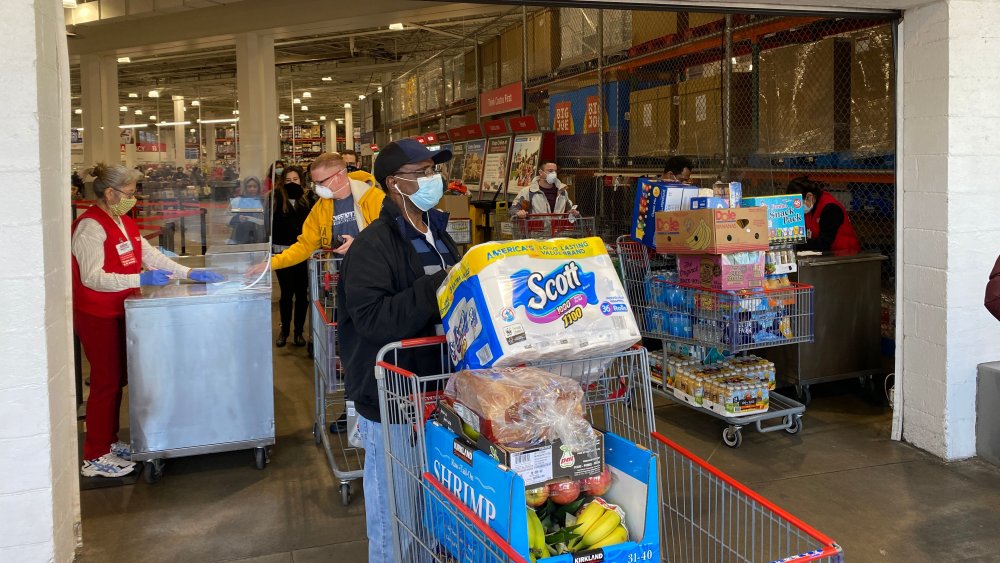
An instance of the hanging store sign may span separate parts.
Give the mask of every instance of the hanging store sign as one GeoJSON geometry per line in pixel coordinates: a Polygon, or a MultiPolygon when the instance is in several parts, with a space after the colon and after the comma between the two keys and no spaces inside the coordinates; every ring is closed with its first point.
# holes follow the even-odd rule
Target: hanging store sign
{"type": "Polygon", "coordinates": [[[553,128],[557,135],[573,135],[574,131],[572,115],[572,103],[569,101],[554,103],[553,128]]]}
{"type": "Polygon", "coordinates": [[[601,113],[600,104],[598,96],[589,96],[586,100],[586,107],[584,119],[584,133],[597,133],[601,131],[600,123],[601,121],[601,113]]]}
{"type": "Polygon", "coordinates": [[[442,142],[446,142],[451,140],[449,133],[445,132],[438,132],[437,135],[438,140],[442,142]]]}
{"type": "Polygon", "coordinates": [[[537,119],[533,116],[525,116],[523,117],[518,117],[510,118],[509,122],[512,133],[523,133],[534,132],[538,130],[537,119]]]}
{"type": "Polygon", "coordinates": [[[466,136],[463,128],[449,129],[449,135],[452,141],[461,141],[466,140],[466,136]]]}
{"type": "Polygon", "coordinates": [[[523,108],[523,90],[521,82],[517,82],[489,91],[485,92],[480,95],[480,116],[483,117],[518,111],[523,108]]]}
{"type": "Polygon", "coordinates": [[[465,126],[463,131],[466,139],[475,139],[484,137],[482,128],[480,124],[476,123],[477,124],[473,124],[465,126]]]}
{"type": "Polygon", "coordinates": [[[486,121],[483,125],[487,136],[492,136],[504,134],[508,132],[506,122],[502,119],[486,121]]]}

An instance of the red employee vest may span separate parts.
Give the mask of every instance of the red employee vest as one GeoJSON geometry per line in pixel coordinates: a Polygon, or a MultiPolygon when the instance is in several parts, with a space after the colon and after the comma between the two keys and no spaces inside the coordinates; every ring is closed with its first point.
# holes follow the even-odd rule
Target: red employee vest
{"type": "Polygon", "coordinates": [[[838,231],[830,251],[841,254],[857,254],[862,249],[845,208],[837,199],[824,191],[812,211],[805,215],[806,227],[810,238],[818,237],[820,230],[819,219],[826,205],[834,205],[843,211],[844,221],[838,231]]]}
{"type": "MultiPolygon", "coordinates": [[[[106,273],[121,274],[137,274],[141,272],[142,256],[141,236],[138,227],[130,217],[124,216],[120,217],[128,236],[128,240],[109,214],[95,205],[91,207],[73,223],[70,233],[74,233],[80,221],[87,219],[96,220],[105,230],[106,238],[104,245],[104,262],[103,269],[106,273]]],[[[72,270],[73,304],[74,310],[98,317],[113,318],[125,316],[124,301],[135,291],[131,289],[115,292],[96,291],[85,286],[82,282],[79,265],[76,257],[72,255],[72,270]]]]}

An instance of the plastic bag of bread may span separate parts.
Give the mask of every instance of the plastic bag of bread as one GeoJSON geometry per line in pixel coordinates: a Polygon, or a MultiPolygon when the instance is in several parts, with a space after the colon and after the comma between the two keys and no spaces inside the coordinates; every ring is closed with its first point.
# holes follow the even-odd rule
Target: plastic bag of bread
{"type": "Polygon", "coordinates": [[[466,423],[495,443],[510,447],[524,447],[544,441],[558,439],[574,451],[588,451],[596,447],[596,433],[584,416],[583,404],[584,392],[579,382],[532,367],[494,368],[460,371],[449,379],[445,393],[446,399],[466,423]]]}

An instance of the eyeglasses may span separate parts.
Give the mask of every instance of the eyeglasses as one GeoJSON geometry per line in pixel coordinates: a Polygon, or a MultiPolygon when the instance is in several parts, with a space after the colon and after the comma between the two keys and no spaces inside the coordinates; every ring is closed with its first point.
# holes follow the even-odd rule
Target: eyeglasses
{"type": "Polygon", "coordinates": [[[430,166],[422,170],[414,171],[399,171],[394,175],[399,176],[429,177],[439,173],[438,166],[430,166]]]}
{"type": "Polygon", "coordinates": [[[112,188],[113,190],[118,192],[122,194],[127,197],[133,197],[138,193],[134,190],[130,192],[128,192],[121,190],[117,188],[112,188]]]}
{"type": "Polygon", "coordinates": [[[317,185],[325,185],[327,181],[328,181],[338,175],[346,171],[346,169],[342,169],[337,172],[320,181],[313,180],[313,183],[317,185]]]}

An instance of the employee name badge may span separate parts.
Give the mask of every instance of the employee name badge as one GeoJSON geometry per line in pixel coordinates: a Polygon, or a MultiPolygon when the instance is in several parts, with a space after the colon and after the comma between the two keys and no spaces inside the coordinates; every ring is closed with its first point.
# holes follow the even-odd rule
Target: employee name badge
{"type": "Polygon", "coordinates": [[[127,240],[125,240],[118,244],[116,248],[122,265],[128,267],[136,264],[136,258],[134,253],[132,244],[127,240]]]}

